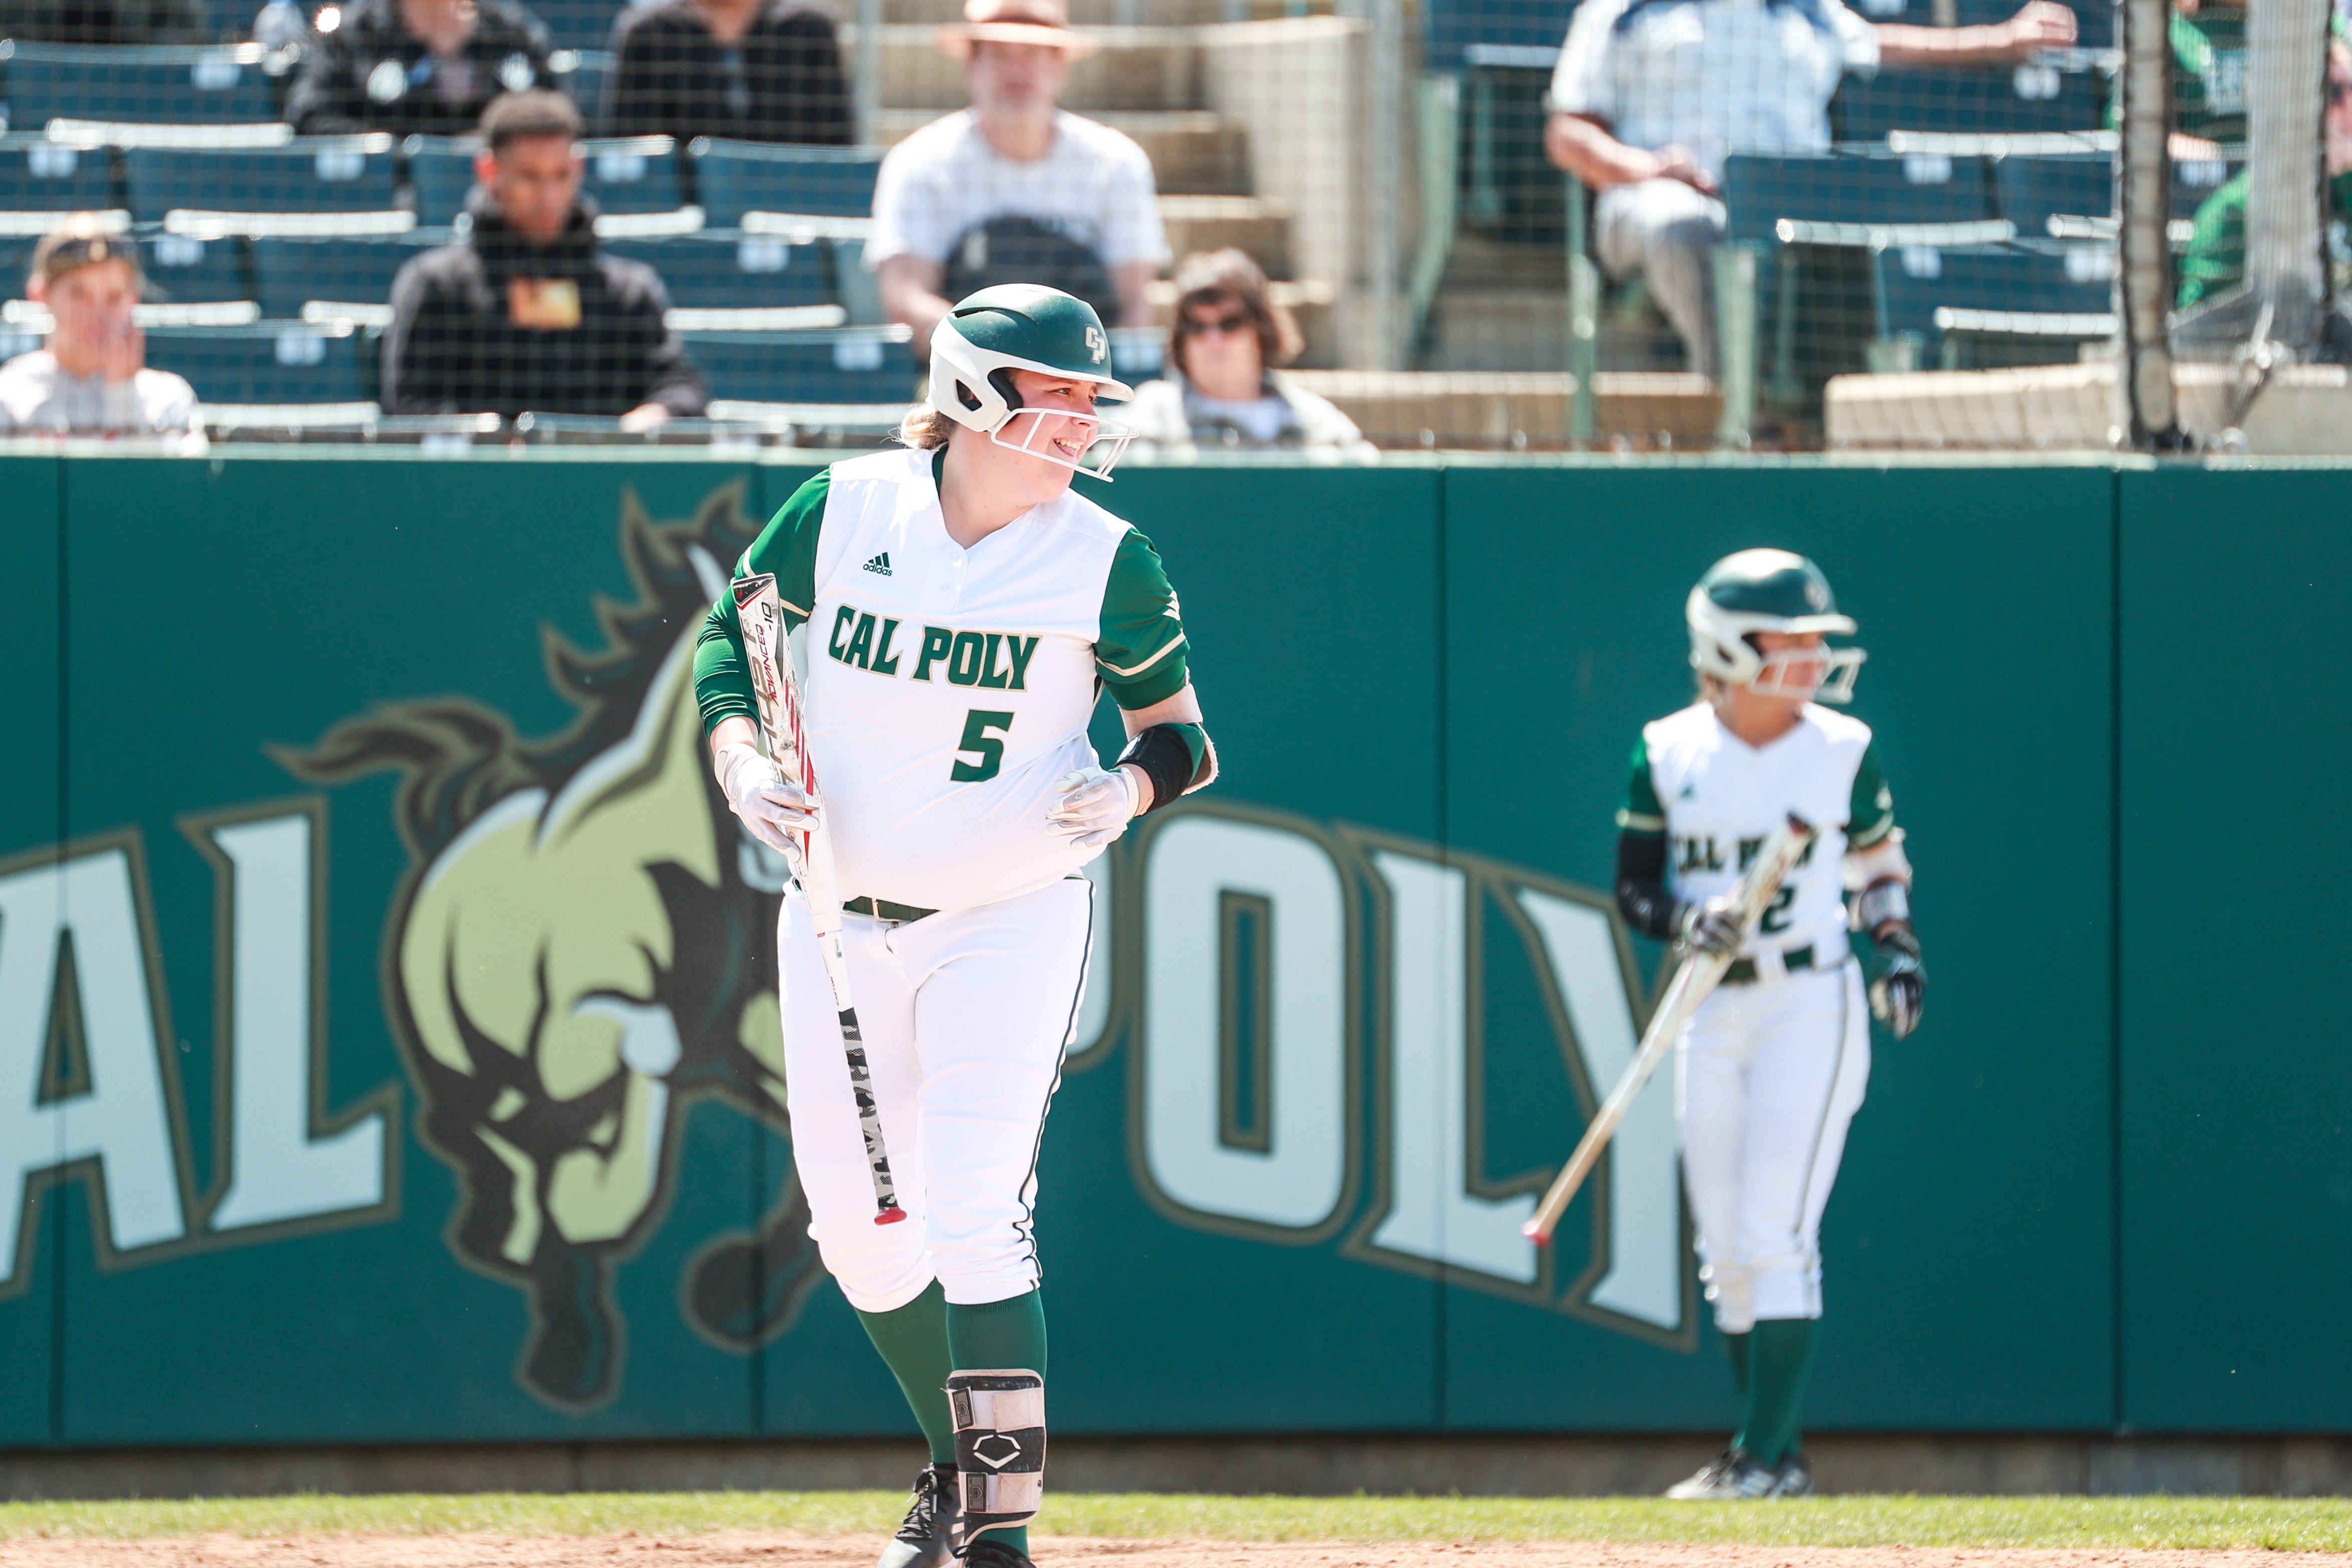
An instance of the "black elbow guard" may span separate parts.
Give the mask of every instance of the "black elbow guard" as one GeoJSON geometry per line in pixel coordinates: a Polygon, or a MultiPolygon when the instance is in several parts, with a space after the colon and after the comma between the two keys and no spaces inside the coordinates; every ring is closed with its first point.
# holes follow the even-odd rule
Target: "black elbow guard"
{"type": "Polygon", "coordinates": [[[1205,786],[1214,779],[1218,768],[1213,747],[1202,726],[1189,723],[1164,723],[1150,727],[1133,737],[1118,759],[1120,764],[1132,763],[1141,768],[1152,784],[1152,800],[1147,812],[1170,805],[1184,794],[1205,786]]]}

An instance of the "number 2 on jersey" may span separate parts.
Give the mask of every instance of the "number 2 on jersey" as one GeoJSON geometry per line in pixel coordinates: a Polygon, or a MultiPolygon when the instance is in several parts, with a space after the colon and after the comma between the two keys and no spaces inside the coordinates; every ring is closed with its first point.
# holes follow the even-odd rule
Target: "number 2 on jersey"
{"type": "Polygon", "coordinates": [[[1008,732],[1015,717],[1012,712],[970,709],[958,748],[958,758],[951,769],[952,782],[981,782],[996,777],[1002,767],[1004,741],[987,733],[991,729],[1008,732]],[[976,753],[980,760],[976,763],[964,761],[962,753],[976,753]]]}
{"type": "Polygon", "coordinates": [[[1776,934],[1788,928],[1790,922],[1788,913],[1794,901],[1798,890],[1793,883],[1786,883],[1780,888],[1771,904],[1767,908],[1759,923],[1759,934],[1776,934]]]}

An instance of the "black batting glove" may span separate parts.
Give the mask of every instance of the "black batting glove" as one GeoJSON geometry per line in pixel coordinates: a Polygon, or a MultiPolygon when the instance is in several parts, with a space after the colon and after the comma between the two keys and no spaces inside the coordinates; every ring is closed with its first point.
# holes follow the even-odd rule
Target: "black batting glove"
{"type": "Polygon", "coordinates": [[[1869,988],[1870,1009],[1897,1040],[1906,1038],[1917,1026],[1923,1014],[1926,979],[1919,942],[1913,929],[1904,925],[1888,925],[1875,939],[1877,954],[1869,988]]]}

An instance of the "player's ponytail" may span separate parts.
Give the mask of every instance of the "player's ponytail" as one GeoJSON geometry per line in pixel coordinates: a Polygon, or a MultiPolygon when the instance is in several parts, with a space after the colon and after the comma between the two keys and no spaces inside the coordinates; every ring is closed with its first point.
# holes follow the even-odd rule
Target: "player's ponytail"
{"type": "Polygon", "coordinates": [[[902,419],[898,433],[898,439],[903,445],[919,450],[933,450],[947,444],[951,423],[946,414],[926,403],[912,406],[902,419]]]}

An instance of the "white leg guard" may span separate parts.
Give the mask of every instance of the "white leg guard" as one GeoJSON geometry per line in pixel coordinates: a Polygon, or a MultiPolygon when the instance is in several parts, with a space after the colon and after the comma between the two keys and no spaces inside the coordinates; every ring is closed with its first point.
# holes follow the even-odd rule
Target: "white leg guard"
{"type": "Polygon", "coordinates": [[[987,1530],[1024,1525],[1035,1518],[1041,1505],[1046,1439],[1042,1377],[1032,1370],[954,1371],[946,1382],[956,1431],[957,1463],[962,1502],[961,1549],[987,1530]]]}

